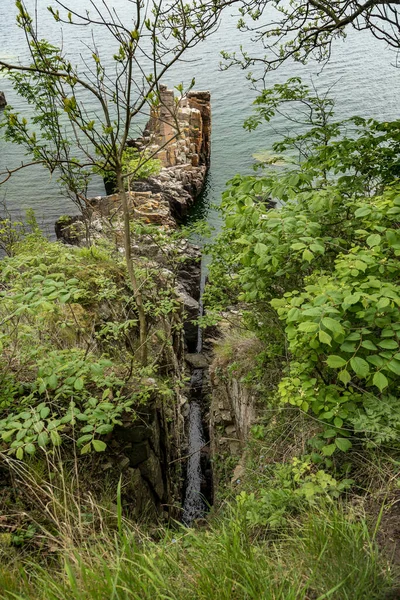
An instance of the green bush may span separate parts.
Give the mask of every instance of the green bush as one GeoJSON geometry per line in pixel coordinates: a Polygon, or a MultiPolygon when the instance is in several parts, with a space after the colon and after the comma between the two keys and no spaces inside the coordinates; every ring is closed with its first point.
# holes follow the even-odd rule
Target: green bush
{"type": "Polygon", "coordinates": [[[365,436],[379,443],[398,438],[399,411],[395,399],[399,397],[400,371],[400,286],[400,235],[398,227],[400,211],[400,186],[398,182],[398,121],[384,124],[357,118],[333,123],[333,102],[313,96],[308,88],[295,79],[266,92],[256,101],[258,114],[249,124],[250,129],[264,118],[269,122],[277,111],[288,111],[298,104],[305,113],[307,129],[276,144],[272,150],[290,153],[285,167],[264,164],[258,176],[236,176],[223,196],[224,229],[211,250],[210,286],[206,297],[211,311],[223,310],[232,303],[240,303],[243,310],[243,323],[254,330],[270,351],[282,358],[282,376],[275,395],[275,402],[297,406],[313,415],[321,425],[320,433],[310,441],[316,453],[328,458],[337,451],[347,452],[352,446],[355,426],[358,438],[365,436]],[[374,410],[379,416],[380,434],[376,425],[368,430],[368,416],[373,420],[374,410]],[[381,404],[393,407],[392,416],[379,408],[381,404]],[[270,199],[278,203],[276,208],[270,208],[270,199]],[[296,165],[294,151],[302,157],[296,165]]]}

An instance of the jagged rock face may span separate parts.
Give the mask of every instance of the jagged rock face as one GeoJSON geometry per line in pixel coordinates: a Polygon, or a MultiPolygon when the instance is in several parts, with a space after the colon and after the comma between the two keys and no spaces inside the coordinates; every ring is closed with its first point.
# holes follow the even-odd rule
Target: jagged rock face
{"type": "Polygon", "coordinates": [[[124,482],[124,501],[135,517],[142,517],[146,515],[152,519],[162,516],[172,499],[179,500],[180,494],[180,473],[174,472],[181,467],[176,463],[176,469],[172,468],[169,463],[179,457],[180,450],[176,445],[177,429],[183,429],[183,421],[177,421],[173,416],[173,411],[168,415],[168,409],[161,400],[154,399],[139,416],[140,418],[132,423],[127,422],[120,426],[116,427],[113,433],[114,443],[114,450],[118,452],[118,459],[124,482]]]}
{"type": "MultiPolygon", "coordinates": [[[[162,164],[161,171],[155,176],[133,182],[128,197],[128,204],[133,218],[149,223],[171,227],[183,221],[190,207],[203,189],[206,175],[210,163],[211,141],[211,116],[210,93],[206,91],[191,91],[176,104],[174,92],[160,85],[160,106],[152,109],[151,116],[142,137],[136,140],[132,140],[127,144],[154,155],[162,164]]],[[[89,221],[96,217],[111,217],[121,213],[121,202],[118,193],[87,199],[87,209],[89,221]]],[[[57,238],[63,239],[65,231],[67,243],[78,243],[76,234],[71,237],[65,224],[57,222],[56,229],[57,238]]]]}
{"type": "MultiPolygon", "coordinates": [[[[210,410],[210,450],[213,457],[219,456],[222,460],[226,457],[235,457],[239,458],[242,454],[252,426],[255,422],[257,417],[257,408],[259,400],[253,390],[241,381],[220,368],[216,362],[210,367],[210,379],[212,392],[210,410]]],[[[219,483],[218,471],[214,469],[214,494],[217,494],[219,483]]],[[[241,478],[236,472],[236,479],[241,478]]]]}
{"type": "Polygon", "coordinates": [[[210,93],[206,91],[191,91],[176,104],[173,91],[168,89],[164,86],[160,86],[160,106],[152,111],[150,119],[141,138],[129,143],[140,150],[146,150],[150,153],[156,153],[156,158],[162,163],[162,168],[159,174],[144,181],[138,181],[133,184],[133,192],[148,191],[155,195],[159,194],[169,205],[172,217],[179,223],[185,218],[188,209],[203,189],[205,179],[210,162],[211,144],[211,114],[210,93]]]}
{"type": "Polygon", "coordinates": [[[186,166],[190,165],[193,167],[208,166],[210,162],[211,144],[211,116],[210,91],[191,91],[176,103],[173,90],[168,90],[166,86],[160,86],[160,102],[158,107],[152,109],[150,119],[143,133],[143,137],[133,142],[138,149],[145,148],[152,152],[158,150],[157,157],[165,168],[177,166],[186,166]]]}
{"type": "MultiPolygon", "coordinates": [[[[128,141],[128,145],[155,157],[162,165],[161,172],[145,180],[134,181],[131,185],[133,196],[133,204],[138,205],[143,201],[142,194],[146,194],[146,202],[151,205],[151,209],[142,216],[153,221],[167,223],[171,218],[180,224],[184,219],[189,208],[202,191],[210,162],[211,146],[211,112],[210,93],[206,91],[192,91],[176,102],[173,90],[169,90],[164,86],[160,86],[160,106],[152,109],[150,119],[141,138],[128,141]],[[169,214],[165,213],[165,206],[169,206],[169,214]]],[[[115,181],[104,181],[110,198],[115,190],[115,181]]],[[[134,216],[142,217],[138,210],[134,216]]]]}
{"type": "MultiPolygon", "coordinates": [[[[148,179],[135,182],[127,195],[128,205],[132,219],[159,226],[168,232],[184,219],[188,209],[202,190],[210,159],[211,113],[210,108],[210,94],[206,92],[191,92],[176,105],[172,91],[162,88],[160,107],[158,113],[154,112],[141,140],[131,142],[138,148],[153,151],[162,148],[157,157],[164,164],[159,174],[148,179]]],[[[161,515],[179,499],[182,481],[180,459],[185,438],[183,414],[187,399],[176,390],[174,400],[169,404],[156,397],[146,406],[147,410],[136,423],[125,423],[113,432],[113,448],[118,466],[123,473],[124,500],[138,518],[144,514],[154,518],[161,515]]],[[[132,250],[134,256],[145,260],[146,264],[159,270],[160,287],[165,279],[174,282],[177,298],[183,307],[180,312],[185,334],[186,346],[195,352],[198,334],[197,325],[191,322],[199,316],[200,268],[201,250],[187,241],[172,241],[162,248],[148,235],[134,235],[132,250]]],[[[102,237],[110,237],[119,247],[123,246],[122,206],[119,193],[89,199],[85,217],[61,217],[56,224],[56,237],[69,244],[81,245],[102,237]]],[[[171,344],[176,361],[183,368],[183,336],[179,334],[178,344],[171,344]]],[[[202,358],[196,355],[193,360],[198,362],[202,358]]],[[[176,519],[173,509],[169,509],[172,517],[176,519]]]]}

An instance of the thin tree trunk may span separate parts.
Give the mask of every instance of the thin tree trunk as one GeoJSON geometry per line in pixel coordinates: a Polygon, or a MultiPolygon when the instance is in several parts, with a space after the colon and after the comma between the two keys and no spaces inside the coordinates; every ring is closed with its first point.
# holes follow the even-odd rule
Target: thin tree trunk
{"type": "Polygon", "coordinates": [[[116,175],[118,191],[122,203],[124,222],[124,239],[125,259],[129,277],[132,287],[138,311],[140,331],[140,354],[142,366],[146,366],[147,362],[147,321],[143,305],[143,301],[142,294],[140,290],[134,270],[131,252],[131,246],[130,223],[128,202],[121,171],[116,168],[116,175]]]}

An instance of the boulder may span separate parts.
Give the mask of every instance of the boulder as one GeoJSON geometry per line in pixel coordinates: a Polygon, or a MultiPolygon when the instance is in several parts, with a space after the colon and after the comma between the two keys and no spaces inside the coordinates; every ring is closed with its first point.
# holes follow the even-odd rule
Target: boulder
{"type": "Polygon", "coordinates": [[[204,354],[198,353],[188,353],[186,354],[185,355],[185,359],[188,364],[194,369],[206,369],[210,366],[204,354]]]}
{"type": "Polygon", "coordinates": [[[6,98],[4,92],[0,91],[0,109],[4,108],[7,104],[6,98]]]}

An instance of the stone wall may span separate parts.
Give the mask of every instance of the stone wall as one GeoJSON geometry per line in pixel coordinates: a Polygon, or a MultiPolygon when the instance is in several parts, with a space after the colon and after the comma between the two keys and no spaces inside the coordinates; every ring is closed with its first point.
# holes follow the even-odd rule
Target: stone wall
{"type": "Polygon", "coordinates": [[[105,470],[117,468],[122,474],[122,495],[124,507],[134,518],[154,520],[180,517],[181,483],[181,450],[184,433],[184,421],[180,410],[184,397],[179,393],[168,404],[155,392],[151,400],[140,409],[137,420],[132,423],[127,420],[123,425],[116,428],[113,433],[112,451],[114,455],[106,463],[105,470]]]}
{"type": "Polygon", "coordinates": [[[254,390],[242,382],[241,378],[230,374],[226,365],[220,365],[218,360],[214,360],[210,368],[211,393],[210,416],[210,451],[215,465],[213,481],[214,497],[217,495],[220,479],[227,483],[230,479],[235,480],[240,472],[240,462],[250,430],[257,418],[257,410],[258,398],[254,390]],[[234,465],[238,465],[237,469],[233,470],[234,465]]]}

